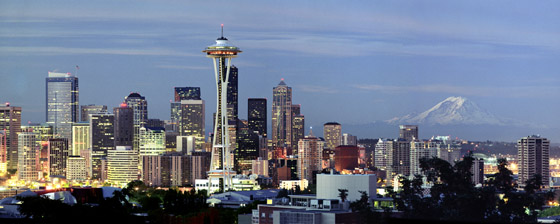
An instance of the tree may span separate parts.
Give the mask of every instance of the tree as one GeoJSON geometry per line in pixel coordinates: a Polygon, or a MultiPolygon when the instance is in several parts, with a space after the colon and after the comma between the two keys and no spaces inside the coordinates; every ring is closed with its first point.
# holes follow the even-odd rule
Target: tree
{"type": "Polygon", "coordinates": [[[345,202],[348,195],[348,192],[347,194],[348,190],[346,189],[338,189],[339,193],[339,196],[342,202],[345,202]]]}

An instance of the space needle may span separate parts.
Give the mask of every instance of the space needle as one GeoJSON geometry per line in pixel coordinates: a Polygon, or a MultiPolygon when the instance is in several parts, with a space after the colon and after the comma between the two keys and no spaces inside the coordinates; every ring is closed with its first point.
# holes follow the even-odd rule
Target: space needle
{"type": "Polygon", "coordinates": [[[227,89],[229,82],[231,63],[232,58],[237,57],[237,54],[242,52],[239,48],[230,44],[227,38],[223,37],[223,23],[221,26],[221,36],[217,39],[215,44],[207,47],[204,51],[208,57],[213,59],[214,73],[216,81],[217,93],[217,109],[215,117],[213,141],[211,157],[210,171],[208,173],[208,193],[211,193],[210,188],[212,185],[212,179],[219,179],[219,187],[221,191],[225,191],[231,187],[231,177],[236,174],[233,170],[233,160],[231,150],[231,145],[228,126],[227,105],[227,89]]]}

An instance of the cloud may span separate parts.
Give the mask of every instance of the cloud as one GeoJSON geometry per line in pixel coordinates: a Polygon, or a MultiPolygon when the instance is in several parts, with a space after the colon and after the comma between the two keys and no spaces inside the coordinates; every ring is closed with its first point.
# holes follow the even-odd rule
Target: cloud
{"type": "Polygon", "coordinates": [[[305,85],[296,85],[297,89],[303,91],[303,92],[318,93],[332,94],[340,92],[337,89],[323,86],[305,85]]]}
{"type": "Polygon", "coordinates": [[[535,97],[552,98],[560,97],[560,88],[557,87],[543,86],[503,87],[493,86],[490,87],[486,86],[469,86],[439,85],[429,85],[407,86],[376,85],[375,85],[358,84],[353,87],[364,90],[383,92],[392,94],[409,93],[419,92],[422,93],[439,93],[452,94],[466,96],[474,96],[491,97],[493,96],[509,98],[531,98],[535,97]]]}
{"type": "Polygon", "coordinates": [[[0,55],[69,55],[96,54],[119,55],[128,55],[151,56],[170,56],[193,57],[199,57],[200,55],[196,54],[180,52],[171,50],[158,48],[140,49],[109,48],[77,48],[65,47],[43,46],[24,46],[20,47],[6,46],[0,46],[0,55]]]}

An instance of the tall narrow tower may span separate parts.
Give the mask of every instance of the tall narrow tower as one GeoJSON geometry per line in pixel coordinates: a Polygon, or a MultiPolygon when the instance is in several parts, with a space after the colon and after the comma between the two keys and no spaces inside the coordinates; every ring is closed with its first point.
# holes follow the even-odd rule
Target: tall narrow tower
{"type": "Polygon", "coordinates": [[[223,23],[222,26],[222,33],[221,37],[217,39],[215,44],[207,47],[203,52],[207,53],[207,57],[212,58],[214,66],[214,72],[216,80],[217,92],[217,108],[214,125],[213,143],[209,176],[209,182],[210,184],[213,177],[220,177],[220,190],[227,190],[231,185],[230,177],[233,166],[233,161],[231,157],[231,150],[230,138],[228,130],[227,102],[228,96],[228,85],[230,80],[231,64],[231,59],[237,56],[237,54],[242,52],[240,49],[230,44],[227,38],[223,37],[223,23]],[[223,186],[227,183],[227,187],[223,186]]]}

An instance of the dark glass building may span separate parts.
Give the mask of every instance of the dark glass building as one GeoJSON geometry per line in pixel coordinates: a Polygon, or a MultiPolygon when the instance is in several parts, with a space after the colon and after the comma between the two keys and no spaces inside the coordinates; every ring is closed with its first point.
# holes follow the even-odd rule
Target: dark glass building
{"type": "Polygon", "coordinates": [[[107,158],[107,151],[115,149],[114,128],[114,114],[105,114],[94,114],[90,116],[90,137],[92,165],[92,179],[99,179],[103,178],[102,171],[103,173],[102,160],[107,158]]]}
{"type": "Polygon", "coordinates": [[[175,102],[179,102],[182,100],[201,100],[201,92],[200,87],[175,87],[175,92],[174,96],[175,102]]]}
{"type": "Polygon", "coordinates": [[[82,105],[81,108],[81,113],[80,117],[81,117],[80,121],[83,122],[88,122],[89,120],[89,114],[103,113],[107,112],[107,106],[105,105],[95,105],[92,104],[88,105],[82,105]]]}
{"type": "Polygon", "coordinates": [[[78,121],[79,97],[78,78],[68,73],[61,73],[49,72],[46,81],[46,117],[47,123],[53,126],[54,134],[55,137],[70,139],[72,138],[72,123],[78,121]]]}
{"type": "Polygon", "coordinates": [[[115,146],[133,146],[134,130],[134,116],[133,109],[129,107],[124,103],[117,107],[113,108],[114,120],[114,128],[115,146]]]}
{"type": "Polygon", "coordinates": [[[68,139],[64,138],[52,138],[54,139],[49,139],[48,143],[49,149],[49,170],[50,176],[66,176],[67,166],[67,159],[69,155],[68,139]]]}
{"type": "Polygon", "coordinates": [[[235,160],[235,168],[238,173],[241,173],[242,170],[246,170],[250,169],[252,164],[252,160],[256,160],[259,156],[259,135],[248,127],[248,121],[244,120],[239,120],[238,127],[237,140],[238,146],[235,152],[234,158],[235,160]]]}
{"type": "Polygon", "coordinates": [[[264,98],[248,98],[248,123],[249,129],[258,133],[258,134],[267,137],[267,100],[264,98]]]}
{"type": "Polygon", "coordinates": [[[134,126],[133,149],[135,150],[139,150],[139,140],[140,128],[146,126],[148,121],[148,110],[147,108],[148,104],[145,98],[138,93],[133,92],[129,96],[125,97],[125,102],[127,106],[133,109],[134,117],[133,124],[134,122],[134,126]]]}

